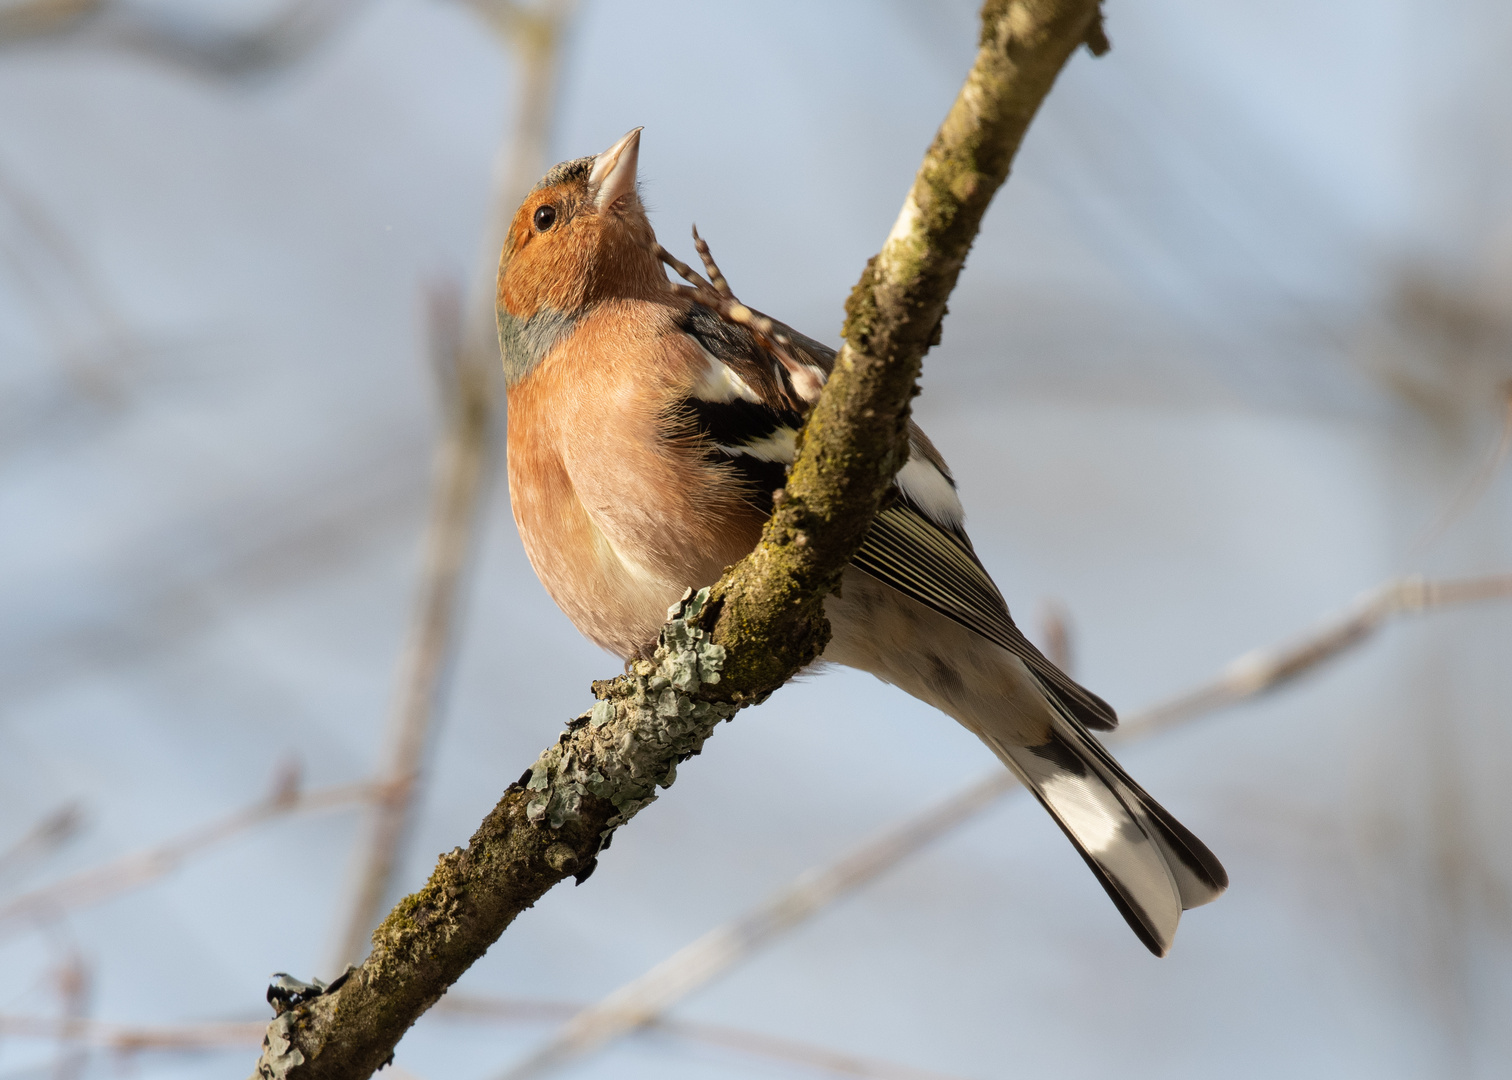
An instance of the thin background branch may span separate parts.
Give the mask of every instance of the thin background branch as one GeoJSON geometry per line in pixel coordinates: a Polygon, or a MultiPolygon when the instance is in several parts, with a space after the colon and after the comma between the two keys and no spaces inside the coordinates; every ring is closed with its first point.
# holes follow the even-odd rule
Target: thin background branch
{"type": "Polygon", "coordinates": [[[1041,601],[1037,615],[1039,646],[1044,653],[1059,669],[1074,677],[1075,655],[1073,631],[1069,611],[1062,601],[1047,598],[1041,601]]]}
{"type": "Polygon", "coordinates": [[[0,250],[45,334],[51,338],[67,379],[74,390],[101,400],[118,400],[120,378],[139,349],[136,340],[99,277],[66,228],[38,196],[21,183],[4,164],[0,162],[0,203],[8,209],[14,228],[0,227],[0,250]]]}
{"type": "Polygon", "coordinates": [[[1255,650],[1236,659],[1213,681],[1132,715],[1114,735],[1114,739],[1140,737],[1192,718],[1280,688],[1371,637],[1395,616],[1512,597],[1512,574],[1434,581],[1415,576],[1396,579],[1369,591],[1341,615],[1326,621],[1301,639],[1267,649],[1255,650]]]}
{"type": "Polygon", "coordinates": [[[457,640],[457,629],[474,537],[490,469],[501,380],[494,327],[493,282],[510,213],[545,169],[562,41],[575,6],[572,0],[551,0],[538,10],[516,4],[474,0],[473,5],[514,49],[520,64],[518,105],[511,135],[497,165],[483,264],[476,276],[459,334],[447,332],[446,319],[456,313],[456,303],[433,291],[431,333],[443,403],[444,426],[437,459],[434,494],[425,543],[425,558],[409,643],[402,657],[382,766],[385,797],[376,804],[349,911],[331,966],[332,974],[367,955],[370,935],[389,903],[402,846],[409,832],[429,742],[457,640]]]}
{"type": "MultiPolygon", "coordinates": [[[[174,1025],[122,1025],[95,1021],[0,1014],[0,1036],[48,1040],[106,1051],[118,1056],[147,1052],[191,1053],[255,1046],[266,1028],[262,1021],[205,1023],[174,1025]]],[[[648,1033],[719,1048],[828,1075],[858,1077],[864,1080],[959,1080],[949,1075],[837,1051],[822,1046],[725,1025],[665,1020],[648,1024],[648,1033]]],[[[580,1003],[452,994],[436,1005],[435,1014],[451,1022],[524,1024],[563,1021],[583,1009],[580,1003]]]]}
{"type": "Polygon", "coordinates": [[[0,852],[0,886],[9,878],[20,878],[33,865],[57,851],[78,835],[83,822],[82,808],[78,802],[69,802],[51,811],[39,820],[9,847],[0,852]]]}
{"type": "MultiPolygon", "coordinates": [[[[93,974],[91,967],[82,954],[72,948],[56,972],[56,976],[64,1023],[74,1025],[87,1022],[92,1004],[93,974]]],[[[53,1070],[53,1080],[78,1080],[89,1062],[89,1049],[87,1045],[60,1040],[53,1070]]]]}
{"type": "Polygon", "coordinates": [[[33,0],[7,6],[0,14],[0,46],[54,38],[125,51],[202,77],[225,80],[261,76],[291,68],[332,39],[369,0],[291,0],[256,29],[237,31],[212,22],[189,19],[180,14],[109,0],[33,0]]]}
{"type": "Polygon", "coordinates": [[[1512,382],[1502,388],[1502,420],[1495,443],[1465,485],[1449,503],[1413,547],[1413,553],[1420,555],[1433,545],[1452,525],[1472,509],[1491,485],[1512,451],[1512,382]]]}
{"type": "Polygon", "coordinates": [[[928,846],[956,824],[975,815],[1017,784],[1010,772],[1000,770],[917,816],[901,823],[829,866],[808,872],[750,912],[704,935],[643,975],[573,1018],[549,1044],[503,1074],[503,1080],[520,1080],[556,1069],[660,1018],[671,1006],[838,900],[870,882],[903,858],[928,846]]]}
{"type": "Polygon", "coordinates": [[[286,769],[280,773],[269,795],[254,804],[161,844],[85,870],[0,903],[0,936],[20,924],[52,921],[67,911],[101,902],[169,874],[193,856],[264,823],[290,815],[335,809],[371,800],[378,788],[370,783],[340,785],[303,793],[298,790],[298,774],[286,769]]]}
{"type": "MultiPolygon", "coordinates": [[[[999,798],[1020,786],[1011,773],[998,769],[949,798],[901,822],[831,864],[807,871],[749,912],[714,929],[572,1018],[548,1043],[502,1075],[501,1080],[521,1080],[542,1075],[606,1047],[615,1040],[664,1017],[668,1010],[692,993],[752,958],[756,953],[998,802],[999,798]]],[[[1337,655],[1363,643],[1393,616],[1512,597],[1512,574],[1441,582],[1406,577],[1372,590],[1344,615],[1328,621],[1295,642],[1249,652],[1234,661],[1213,681],[1128,717],[1113,736],[1119,741],[1145,737],[1293,683],[1337,655]]]]}

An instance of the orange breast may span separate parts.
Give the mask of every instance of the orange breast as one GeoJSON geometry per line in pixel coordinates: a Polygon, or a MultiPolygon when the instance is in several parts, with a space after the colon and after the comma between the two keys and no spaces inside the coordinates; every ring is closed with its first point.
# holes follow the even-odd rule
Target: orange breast
{"type": "Polygon", "coordinates": [[[553,598],[583,634],[621,657],[648,654],[667,610],[687,589],[713,584],[725,567],[747,554],[758,538],[762,518],[742,497],[730,471],[707,460],[690,441],[668,437],[663,418],[703,372],[705,359],[692,343],[672,326],[673,311],[664,304],[646,301],[612,301],[596,308],[530,375],[508,391],[508,471],[512,510],[531,564],[553,598]]]}

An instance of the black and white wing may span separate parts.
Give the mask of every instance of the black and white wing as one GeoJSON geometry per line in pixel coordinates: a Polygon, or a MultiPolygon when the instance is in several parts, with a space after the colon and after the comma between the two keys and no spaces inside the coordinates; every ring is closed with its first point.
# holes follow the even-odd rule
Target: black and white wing
{"type": "MultiPolygon", "coordinates": [[[[1018,656],[1072,716],[1089,728],[1107,730],[1117,725],[1116,715],[1109,705],[1068,677],[1025,638],[1014,623],[1001,594],[975,554],[964,528],[964,515],[953,480],[941,456],[918,427],[910,423],[910,457],[897,475],[894,497],[879,514],[852,565],[1018,656]]],[[[758,345],[751,333],[695,303],[683,318],[679,328],[697,343],[708,363],[707,373],[680,408],[703,437],[745,479],[754,506],[769,514],[772,492],[783,486],[808,405],[785,369],[758,345]]],[[[783,327],[792,340],[791,353],[824,380],[832,368],[835,353],[825,345],[783,327]]]]}

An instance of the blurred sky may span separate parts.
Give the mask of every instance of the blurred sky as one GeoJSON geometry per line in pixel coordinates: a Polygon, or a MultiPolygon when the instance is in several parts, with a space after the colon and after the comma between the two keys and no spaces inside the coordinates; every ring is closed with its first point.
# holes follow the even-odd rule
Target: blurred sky
{"type": "MultiPolygon", "coordinates": [[[[227,78],[113,44],[109,23],[0,48],[0,852],[60,804],[82,804],[83,833],[50,859],[0,878],[0,899],[174,835],[255,800],[291,754],[314,785],[360,780],[374,771],[417,574],[438,408],[426,352],[424,286],[470,276],[480,260],[496,151],[513,116],[512,57],[462,4],[445,0],[351,2],[324,42],[288,68],[227,78]]],[[[1194,684],[1246,649],[1284,639],[1391,575],[1512,570],[1512,498],[1503,475],[1427,544],[1424,539],[1494,446],[1512,366],[1512,8],[1487,1],[1278,2],[1107,4],[1111,55],[1075,55],[1033,128],[963,274],[916,413],[956,469],[977,548],[1025,625],[1046,597],[1072,613],[1079,677],[1126,713],[1194,684]]],[[[1488,605],[1408,621],[1294,689],[1119,751],[1129,770],[1221,856],[1234,879],[1228,896],[1186,917],[1170,959],[1149,957],[1044,813],[1016,796],[680,1007],[676,1016],[740,1026],[966,1077],[1492,1077],[1512,1068],[1512,735],[1512,611],[1488,605]]],[[[975,49],[970,3],[584,3],[565,48],[553,158],[589,155],[643,124],[642,191],[664,244],[686,259],[695,221],[743,299],[833,343],[846,293],[882,238],[975,49]]],[[[590,884],[549,893],[458,985],[469,992],[590,1001],[799,874],[996,766],[988,752],[945,718],[866,676],[835,670],[803,680],[721,730],[660,801],[620,834],[590,884]]],[[[90,1015],[122,1024],[261,1017],[268,973],[321,974],[341,925],[358,814],[348,811],[275,824],[218,848],[151,886],[33,926],[0,926],[0,1015],[56,1015],[58,958],[80,955],[93,975],[90,1015]]],[[[619,664],[579,637],[535,581],[514,532],[501,470],[492,485],[457,663],[402,884],[413,889],[619,664]]],[[[400,1046],[398,1064],[430,1079],[491,1076],[548,1034],[542,1025],[485,1026],[430,1016],[400,1046]]],[[[574,1069],[573,1077],[757,1077],[800,1074],[768,1062],[648,1035],[574,1069]]],[[[281,7],[270,0],[139,0],[127,10],[220,33],[259,25],[281,7]]],[[[244,1076],[251,1053],[90,1059],[84,1076],[244,1076]]],[[[52,1046],[0,1041],[0,1078],[55,1076],[52,1046]]]]}

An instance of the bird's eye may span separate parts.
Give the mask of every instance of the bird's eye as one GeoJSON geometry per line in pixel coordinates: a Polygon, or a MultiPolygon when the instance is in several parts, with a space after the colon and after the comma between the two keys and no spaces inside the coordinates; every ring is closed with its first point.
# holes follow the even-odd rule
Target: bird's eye
{"type": "Polygon", "coordinates": [[[556,221],[557,213],[555,207],[548,205],[542,205],[535,212],[533,218],[534,225],[538,232],[548,231],[556,221]]]}

